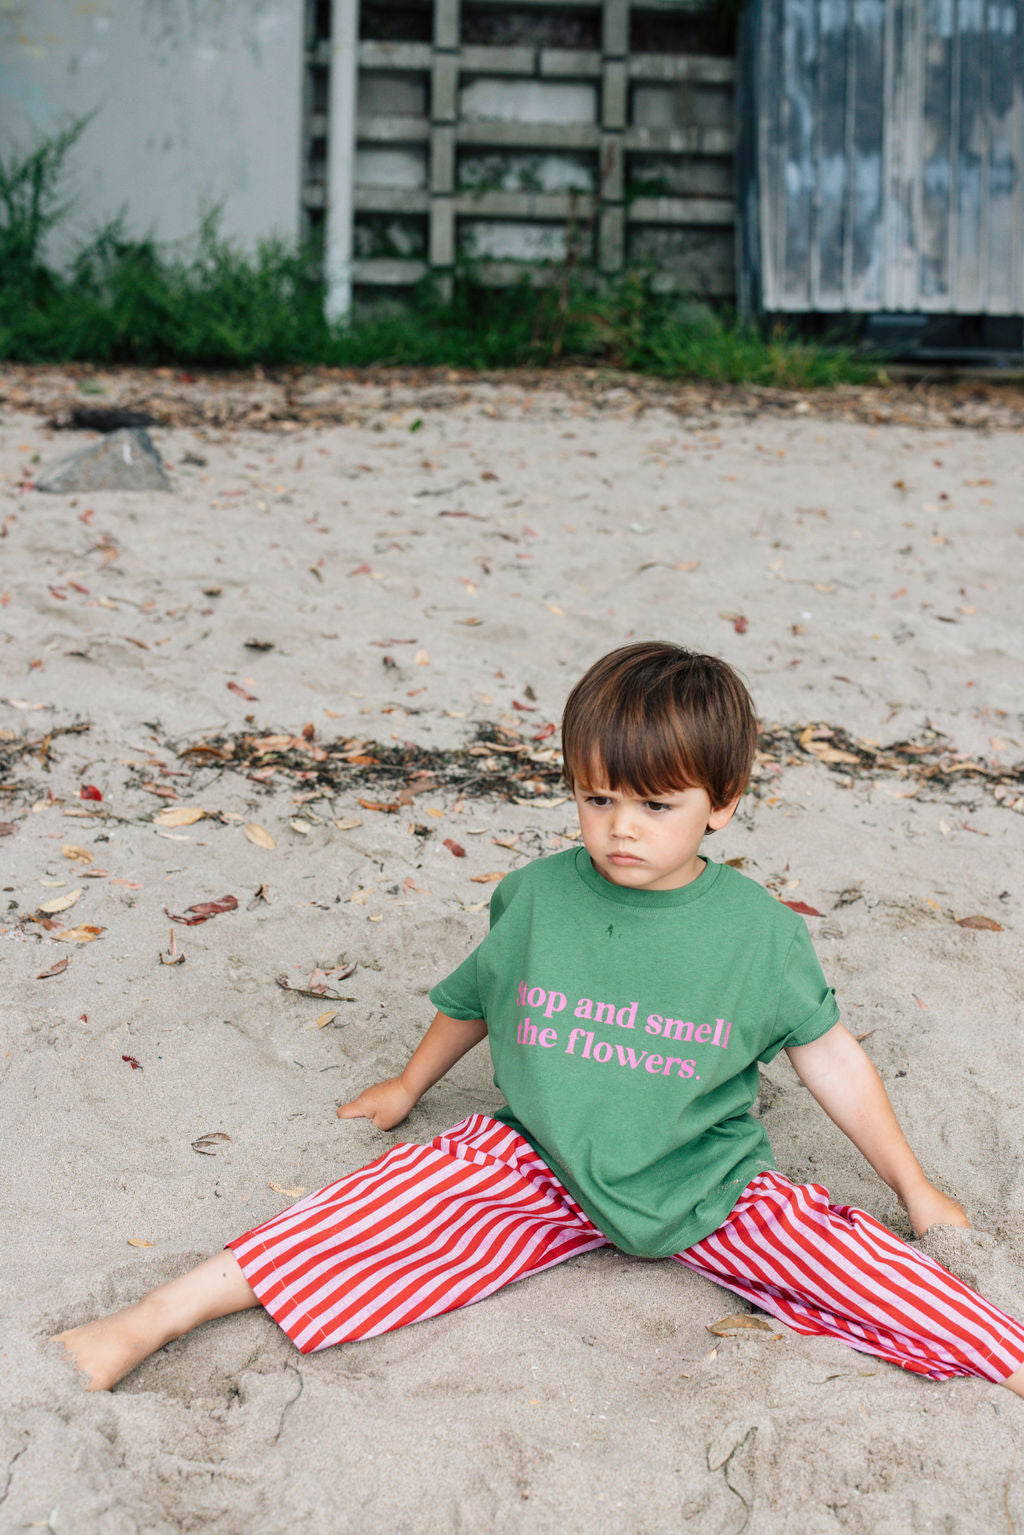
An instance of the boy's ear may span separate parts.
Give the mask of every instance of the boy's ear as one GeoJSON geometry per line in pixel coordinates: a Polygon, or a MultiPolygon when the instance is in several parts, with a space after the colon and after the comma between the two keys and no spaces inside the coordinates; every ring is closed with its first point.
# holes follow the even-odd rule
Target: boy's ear
{"type": "Polygon", "coordinates": [[[723,829],[733,817],[742,796],[738,795],[722,806],[711,810],[708,820],[708,830],[715,831],[723,829]]]}

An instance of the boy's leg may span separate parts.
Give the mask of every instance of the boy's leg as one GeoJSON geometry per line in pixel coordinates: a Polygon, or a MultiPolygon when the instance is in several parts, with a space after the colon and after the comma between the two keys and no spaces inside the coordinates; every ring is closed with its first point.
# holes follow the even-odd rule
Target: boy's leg
{"type": "Polygon", "coordinates": [[[528,1143],[508,1126],[476,1114],[426,1145],[398,1144],[375,1162],[308,1197],[229,1245],[261,1303],[304,1354],[341,1342],[370,1337],[471,1304],[516,1280],[607,1243],[528,1143]]]}
{"type": "Polygon", "coordinates": [[[829,1205],[827,1191],[816,1185],[797,1186],[776,1172],[764,1172],[750,1182],[728,1219],[713,1234],[676,1256],[680,1262],[742,1296],[799,1332],[832,1336],[861,1351],[871,1353],[938,1381],[960,1375],[982,1377],[1024,1395],[1024,1326],[987,1301],[929,1257],[900,1240],[866,1212],[850,1207],[829,1205]]]}
{"type": "Polygon", "coordinates": [[[260,1304],[230,1251],[223,1251],[176,1279],[154,1289],[132,1306],[57,1335],[80,1370],[89,1376],[89,1390],[109,1389],[153,1352],[203,1322],[260,1304]]]}

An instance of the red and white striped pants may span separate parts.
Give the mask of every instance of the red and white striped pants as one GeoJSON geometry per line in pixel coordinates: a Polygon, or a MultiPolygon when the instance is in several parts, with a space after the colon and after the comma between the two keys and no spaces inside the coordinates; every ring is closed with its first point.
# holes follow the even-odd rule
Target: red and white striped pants
{"type": "MultiPolygon", "coordinates": [[[[529,1144],[513,1130],[487,1116],[473,1115],[425,1146],[398,1144],[375,1162],[335,1182],[228,1244],[261,1303],[303,1353],[375,1335],[473,1303],[511,1282],[608,1243],[529,1144]]],[[[937,1381],[963,1374],[1000,1382],[1024,1364],[1024,1328],[925,1255],[904,1243],[872,1217],[857,1208],[830,1205],[824,1187],[794,1184],[776,1171],[754,1177],[722,1226],[673,1259],[734,1292],[802,1334],[825,1334],[937,1381]]]]}

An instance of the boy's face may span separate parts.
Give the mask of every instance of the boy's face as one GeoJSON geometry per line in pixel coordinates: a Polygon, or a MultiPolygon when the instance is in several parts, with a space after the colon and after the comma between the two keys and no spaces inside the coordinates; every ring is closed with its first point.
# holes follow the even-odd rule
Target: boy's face
{"type": "Polygon", "coordinates": [[[695,879],[705,867],[698,850],[706,830],[724,828],[734,812],[739,799],[714,810],[708,792],[700,786],[671,791],[657,799],[644,799],[599,785],[576,785],[575,794],[583,842],[598,873],[615,885],[640,890],[667,890],[680,888],[695,879]]]}

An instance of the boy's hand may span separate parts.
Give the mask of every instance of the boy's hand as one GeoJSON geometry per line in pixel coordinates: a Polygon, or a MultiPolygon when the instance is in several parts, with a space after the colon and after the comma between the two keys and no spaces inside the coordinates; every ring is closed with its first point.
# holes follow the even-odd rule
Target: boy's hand
{"type": "Polygon", "coordinates": [[[967,1228],[970,1223],[962,1206],[927,1181],[906,1195],[903,1202],[916,1235],[921,1238],[933,1225],[949,1225],[967,1228]]]}
{"type": "Polygon", "coordinates": [[[356,1099],[337,1108],[337,1116],[344,1119],[359,1117],[369,1118],[375,1127],[386,1130],[392,1128],[406,1118],[419,1099],[407,1089],[400,1076],[376,1084],[363,1091],[356,1099]]]}

